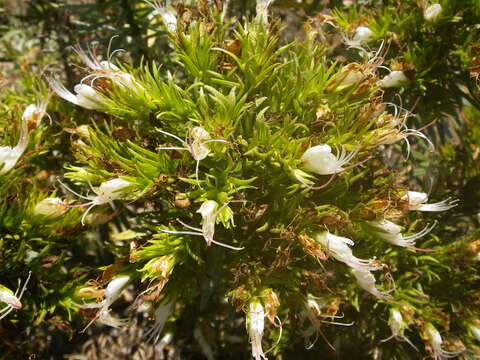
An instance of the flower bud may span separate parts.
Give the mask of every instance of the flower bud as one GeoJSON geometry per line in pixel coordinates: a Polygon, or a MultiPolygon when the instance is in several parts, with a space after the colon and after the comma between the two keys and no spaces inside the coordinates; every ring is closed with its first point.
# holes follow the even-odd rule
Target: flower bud
{"type": "Polygon", "coordinates": [[[2,285],[0,285],[0,302],[2,302],[10,306],[15,309],[21,309],[22,305],[20,301],[11,290],[6,287],[2,285]]]}
{"type": "Polygon", "coordinates": [[[43,216],[53,218],[57,218],[61,216],[68,210],[64,203],[62,199],[54,197],[56,198],[46,198],[41,201],[37,203],[33,211],[33,215],[43,216]]]}
{"type": "Polygon", "coordinates": [[[424,11],[424,19],[428,22],[434,22],[438,20],[441,15],[442,11],[442,7],[440,4],[436,3],[427,7],[424,11]]]}
{"type": "Polygon", "coordinates": [[[376,83],[381,87],[385,88],[400,87],[404,85],[404,84],[408,82],[408,80],[403,71],[402,71],[394,70],[396,71],[392,71],[389,75],[386,76],[381,80],[376,83]]]}

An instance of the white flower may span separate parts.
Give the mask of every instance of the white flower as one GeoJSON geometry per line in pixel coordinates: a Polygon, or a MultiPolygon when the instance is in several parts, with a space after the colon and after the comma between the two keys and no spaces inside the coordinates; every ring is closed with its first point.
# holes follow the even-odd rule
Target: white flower
{"type": "Polygon", "coordinates": [[[151,342],[156,345],[163,331],[165,325],[172,312],[173,306],[173,302],[163,302],[158,305],[155,311],[155,321],[153,325],[145,334],[147,342],[151,342]]]}
{"type": "Polygon", "coordinates": [[[0,284],[0,302],[4,303],[8,305],[0,310],[0,320],[7,316],[10,312],[16,309],[18,310],[22,308],[22,305],[20,301],[25,291],[31,276],[31,272],[30,272],[22,288],[21,287],[21,283],[19,279],[17,290],[16,288],[15,293],[6,287],[0,284]]]}
{"type": "Polygon", "coordinates": [[[364,26],[359,26],[361,27],[357,27],[353,40],[357,42],[361,45],[368,43],[371,39],[373,35],[373,33],[369,28],[364,26]]]}
{"type": "Polygon", "coordinates": [[[267,359],[265,355],[262,348],[262,340],[264,329],[264,324],[265,314],[264,309],[260,302],[256,301],[252,301],[249,306],[249,311],[247,315],[247,320],[250,342],[252,346],[252,356],[256,359],[254,360],[267,359]]]}
{"type": "Polygon", "coordinates": [[[117,328],[121,327],[128,322],[124,319],[119,319],[110,315],[110,307],[119,297],[130,281],[131,277],[127,275],[119,275],[112,279],[108,284],[104,292],[104,299],[100,303],[90,304],[74,304],[83,309],[90,309],[99,308],[99,309],[96,315],[87,325],[82,331],[83,332],[92,324],[97,320],[106,325],[117,328]]]}
{"type": "Polygon", "coordinates": [[[36,215],[44,216],[52,218],[56,218],[62,216],[67,210],[66,204],[64,203],[62,199],[54,197],[55,198],[46,198],[36,204],[35,208],[33,210],[33,214],[36,215]]]}
{"type": "Polygon", "coordinates": [[[394,70],[396,71],[391,71],[389,75],[387,75],[382,79],[377,82],[377,84],[381,87],[386,88],[399,87],[404,85],[408,80],[404,73],[402,71],[394,70]]]}
{"type": "MultiPolygon", "coordinates": [[[[321,332],[322,323],[344,326],[350,326],[354,323],[346,323],[334,322],[333,320],[337,318],[343,318],[343,316],[330,315],[326,314],[322,314],[322,308],[328,305],[328,302],[320,298],[317,298],[308,293],[306,304],[305,302],[306,315],[312,324],[317,334],[321,332]],[[330,318],[331,321],[324,320],[324,318],[330,318]]],[[[306,348],[309,349],[313,346],[313,344],[306,348]]],[[[334,348],[331,344],[327,344],[330,346],[334,349],[334,348]]],[[[308,330],[305,334],[309,335],[308,330]]]]}
{"type": "Polygon", "coordinates": [[[83,84],[79,84],[75,85],[74,89],[75,95],[67,89],[58,80],[50,78],[48,81],[50,86],[55,93],[62,98],[78,106],[91,110],[99,110],[104,108],[104,102],[103,95],[101,94],[92,87],[88,85],[83,84]]]}
{"type": "Polygon", "coordinates": [[[9,171],[15,166],[22,155],[26,149],[28,144],[28,125],[29,121],[33,119],[37,125],[37,121],[39,121],[38,117],[41,118],[45,112],[41,113],[41,109],[33,105],[29,105],[25,110],[22,116],[21,125],[20,137],[18,142],[15,147],[4,146],[0,146],[0,175],[5,174],[9,171]]]}
{"type": "Polygon", "coordinates": [[[407,160],[410,153],[411,146],[408,139],[409,136],[415,136],[419,137],[423,139],[428,143],[432,150],[434,150],[435,146],[429,138],[421,132],[424,129],[431,125],[433,122],[428,124],[424,126],[419,129],[412,129],[407,127],[406,122],[409,116],[415,116],[411,112],[393,103],[387,102],[386,101],[385,105],[394,106],[394,116],[386,125],[386,132],[380,136],[380,143],[385,144],[392,144],[400,140],[405,140],[407,147],[407,160]],[[393,128],[398,125],[398,129],[393,128]]]}
{"type": "Polygon", "coordinates": [[[271,4],[274,0],[257,0],[256,3],[256,10],[257,16],[263,24],[267,25],[268,23],[268,9],[271,4]]]}
{"type": "Polygon", "coordinates": [[[177,14],[174,8],[163,6],[159,0],[151,2],[152,1],[143,0],[147,3],[154,8],[155,12],[159,14],[162,18],[162,20],[165,26],[169,32],[175,32],[177,28],[177,14]]]}
{"type": "Polygon", "coordinates": [[[344,170],[343,166],[352,160],[354,156],[358,153],[358,149],[349,153],[346,150],[342,145],[340,153],[337,148],[337,154],[336,156],[332,154],[332,150],[330,146],[326,144],[321,145],[313,146],[305,151],[301,158],[303,169],[314,172],[320,175],[330,175],[338,173],[344,170]]]}
{"type": "Polygon", "coordinates": [[[108,78],[116,84],[128,88],[133,91],[143,88],[135,79],[132,75],[123,71],[117,66],[111,62],[111,58],[116,51],[121,51],[121,49],[115,51],[110,54],[108,60],[100,61],[90,48],[87,48],[88,54],[78,45],[72,48],[81,59],[92,71],[92,73],[83,78],[80,84],[83,84],[84,81],[91,78],[92,79],[90,85],[93,86],[94,81],[99,78],[108,78]]]}
{"type": "Polygon", "coordinates": [[[454,352],[449,352],[442,349],[443,340],[440,334],[436,328],[430,323],[426,326],[426,332],[430,346],[432,347],[433,353],[434,358],[440,360],[443,358],[451,358],[457,356],[464,351],[454,352]]]}
{"type": "Polygon", "coordinates": [[[173,138],[181,142],[184,147],[160,147],[157,149],[164,150],[185,150],[189,151],[194,159],[198,161],[202,160],[206,158],[210,152],[210,149],[205,144],[213,142],[218,142],[227,143],[227,141],[218,139],[211,139],[209,133],[204,129],[200,127],[195,127],[189,131],[189,132],[185,141],[175,135],[159,129],[157,129],[160,133],[164,134],[173,138]]]}
{"type": "Polygon", "coordinates": [[[384,220],[380,221],[372,221],[367,223],[372,226],[371,232],[376,236],[394,245],[409,248],[418,251],[429,252],[434,250],[422,249],[415,247],[415,241],[420,238],[426,235],[435,227],[436,223],[434,223],[430,226],[427,225],[423,230],[416,234],[408,236],[403,236],[401,232],[401,227],[388,220],[384,220]]]}
{"type": "Polygon", "coordinates": [[[355,277],[359,286],[366,291],[378,298],[389,301],[391,298],[388,291],[381,291],[375,286],[376,280],[369,270],[358,268],[352,268],[351,272],[355,277]]]}
{"type": "Polygon", "coordinates": [[[218,245],[234,250],[242,250],[243,248],[234,247],[214,240],[215,225],[217,217],[222,210],[229,204],[227,203],[222,206],[217,210],[218,205],[215,201],[211,200],[207,200],[202,204],[200,208],[197,212],[201,214],[203,219],[202,228],[193,227],[178,220],[180,223],[188,229],[192,230],[194,231],[182,231],[166,230],[162,229],[161,232],[176,234],[182,234],[189,235],[202,236],[205,240],[209,247],[212,243],[218,245]]]}
{"type": "Polygon", "coordinates": [[[74,191],[64,184],[60,182],[66,189],[83,199],[91,201],[86,203],[78,205],[67,205],[67,207],[78,207],[89,206],[85,212],[82,217],[81,222],[83,224],[86,217],[90,210],[95,206],[109,203],[113,208],[113,201],[118,199],[125,195],[125,189],[133,184],[121,178],[116,178],[102,183],[97,189],[90,185],[91,189],[97,196],[84,196],[74,191]]]}
{"type": "Polygon", "coordinates": [[[372,40],[373,34],[373,33],[370,28],[364,26],[360,26],[356,28],[355,33],[352,39],[349,39],[345,37],[344,36],[344,40],[347,45],[352,48],[356,48],[362,51],[366,51],[362,48],[362,45],[366,45],[367,44],[372,40]]]}
{"type": "Polygon", "coordinates": [[[17,310],[22,308],[22,305],[20,301],[17,297],[13,292],[13,291],[2,285],[0,285],[0,301],[17,310]]]}
{"type": "Polygon", "coordinates": [[[428,200],[428,195],[422,192],[408,191],[406,195],[402,197],[402,199],[408,201],[409,209],[412,210],[422,211],[429,212],[434,212],[445,211],[450,209],[458,205],[458,200],[451,200],[451,197],[439,202],[431,204],[425,204],[428,200]]]}
{"type": "Polygon", "coordinates": [[[479,342],[480,342],[480,327],[478,325],[474,325],[472,323],[469,327],[471,333],[475,339],[479,342]]]}
{"type": "Polygon", "coordinates": [[[427,7],[424,11],[424,19],[428,22],[435,22],[440,16],[442,12],[442,7],[440,4],[436,3],[427,7]]]}
{"type": "Polygon", "coordinates": [[[218,214],[216,211],[218,205],[215,201],[211,200],[206,200],[208,201],[203,202],[201,206],[197,211],[197,213],[200,213],[203,219],[202,230],[203,236],[204,236],[208,246],[212,243],[213,239],[214,231],[216,220],[218,214]]]}
{"type": "Polygon", "coordinates": [[[161,133],[171,137],[179,141],[184,147],[159,147],[158,150],[185,150],[191,153],[192,157],[197,161],[195,174],[197,182],[200,186],[198,174],[199,170],[199,165],[200,161],[206,158],[210,152],[210,149],[205,145],[209,143],[216,142],[227,143],[227,141],[219,139],[211,139],[209,133],[204,129],[200,127],[195,127],[188,132],[186,140],[183,140],[175,135],[159,129],[156,129],[161,133]]]}
{"type": "Polygon", "coordinates": [[[374,260],[368,260],[360,259],[354,256],[349,246],[353,246],[354,242],[350,239],[343,237],[337,236],[325,231],[314,236],[315,240],[324,246],[327,252],[333,257],[339,261],[343,262],[352,268],[364,269],[369,270],[377,270],[381,266],[375,265],[374,260]]]}
{"type": "Polygon", "coordinates": [[[22,121],[26,122],[28,124],[34,124],[35,126],[39,126],[41,121],[45,115],[49,116],[46,112],[47,103],[48,102],[44,101],[39,104],[31,104],[25,109],[23,114],[22,117],[22,121]]]}
{"type": "Polygon", "coordinates": [[[382,340],[383,343],[393,338],[397,340],[402,340],[406,342],[418,351],[414,344],[404,335],[404,333],[407,327],[406,323],[403,319],[401,312],[395,308],[390,308],[390,315],[388,323],[390,327],[392,334],[389,338],[382,340]]]}

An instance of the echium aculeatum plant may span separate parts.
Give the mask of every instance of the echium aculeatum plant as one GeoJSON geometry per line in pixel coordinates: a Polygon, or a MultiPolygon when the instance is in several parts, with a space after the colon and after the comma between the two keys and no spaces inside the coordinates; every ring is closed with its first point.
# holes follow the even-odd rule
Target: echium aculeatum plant
{"type": "MultiPolygon", "coordinates": [[[[415,271],[415,267],[429,267],[442,253],[439,240],[430,235],[432,221],[423,220],[421,211],[447,211],[457,203],[448,200],[428,205],[380,161],[385,147],[408,140],[412,134],[424,139],[422,132],[407,127],[408,117],[397,111],[392,114],[382,97],[379,69],[384,59],[382,47],[360,60],[340,66],[330,60],[313,27],[306,27],[306,39],[280,45],[278,24],[268,16],[269,1],[259,1],[258,16],[234,27],[215,10],[184,16],[166,11],[159,3],[152,2],[154,15],[162,16],[177,66],[165,70],[154,64],[136,68],[101,59],[97,53],[75,49],[88,69],[72,94],[54,76],[49,79],[52,90],[74,105],[106,114],[108,120],[77,128],[78,139],[73,145],[75,159],[58,186],[88,201],[65,200],[65,207],[84,212],[77,225],[86,227],[116,218],[124,231],[110,236],[118,258],[105,272],[102,286],[87,283],[76,290],[72,303],[79,309],[95,309],[86,313],[86,324],[100,323],[121,328],[129,320],[117,318],[110,306],[127,291],[136,291],[135,304],[148,303],[155,318],[147,335],[157,341],[163,332],[176,330],[168,319],[183,317],[208,358],[218,345],[205,339],[205,323],[223,323],[216,342],[228,345],[228,335],[244,322],[254,359],[263,359],[288,347],[295,334],[303,335],[307,344],[320,335],[333,349],[342,343],[342,332],[358,327],[350,321],[355,309],[374,314],[388,322],[389,314],[396,310],[390,323],[393,339],[419,344],[419,339],[406,331],[421,333],[435,320],[435,307],[423,312],[417,298],[423,289],[412,285],[412,274],[428,285],[433,273],[415,271]],[[229,307],[245,314],[236,315],[229,307]],[[433,251],[427,257],[421,250],[433,251]]],[[[426,348],[434,356],[469,351],[459,339],[432,347],[437,335],[425,340],[426,348]]],[[[353,39],[358,47],[369,41],[370,34],[363,29],[353,39]]],[[[380,346],[397,347],[391,341],[380,346]]]]}

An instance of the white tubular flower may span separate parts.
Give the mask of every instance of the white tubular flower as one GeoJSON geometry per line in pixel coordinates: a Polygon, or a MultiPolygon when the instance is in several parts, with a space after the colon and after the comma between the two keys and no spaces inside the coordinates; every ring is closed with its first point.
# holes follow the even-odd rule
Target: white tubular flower
{"type": "Polygon", "coordinates": [[[204,129],[200,127],[194,127],[190,133],[191,141],[189,144],[189,151],[191,152],[192,156],[195,160],[202,160],[207,157],[211,150],[205,145],[210,139],[210,134],[204,129]]]}
{"type": "Polygon", "coordinates": [[[432,349],[434,359],[439,360],[446,358],[451,358],[455,357],[464,351],[454,352],[449,352],[442,349],[443,340],[440,334],[436,328],[430,323],[426,326],[426,334],[428,338],[429,343],[432,349]]]}
{"type": "Polygon", "coordinates": [[[393,338],[400,341],[402,340],[406,342],[410,345],[416,350],[419,351],[415,346],[404,334],[404,333],[408,326],[406,322],[403,319],[401,312],[395,308],[390,308],[390,315],[388,323],[390,327],[392,334],[389,338],[382,340],[383,343],[393,338]]]}
{"type": "Polygon", "coordinates": [[[195,127],[188,132],[186,140],[183,140],[175,135],[159,129],[156,129],[161,133],[177,140],[184,146],[182,147],[159,147],[158,150],[185,150],[189,152],[196,161],[196,169],[195,174],[197,182],[200,187],[198,172],[199,174],[199,167],[200,161],[206,158],[210,152],[210,149],[205,145],[209,143],[216,142],[227,143],[227,141],[219,139],[211,139],[209,133],[204,129],[200,127],[195,127]]]}
{"type": "Polygon", "coordinates": [[[211,139],[210,134],[204,129],[200,127],[195,127],[188,132],[186,140],[183,140],[175,135],[159,129],[156,129],[161,133],[171,137],[179,141],[184,147],[160,147],[157,149],[164,150],[184,150],[189,151],[194,159],[198,161],[202,160],[206,158],[210,152],[210,149],[205,144],[213,142],[218,142],[227,143],[227,141],[219,139],[211,139]]]}
{"type": "Polygon", "coordinates": [[[423,230],[416,234],[408,236],[403,236],[401,232],[401,227],[388,220],[383,220],[381,221],[374,221],[367,223],[373,227],[372,233],[376,236],[392,244],[397,246],[409,248],[413,250],[427,252],[433,251],[435,250],[422,249],[415,247],[415,241],[420,238],[428,234],[436,225],[436,223],[434,223],[430,226],[427,225],[423,230]]]}
{"type": "Polygon", "coordinates": [[[252,355],[256,360],[267,359],[263,351],[262,346],[262,341],[264,329],[264,324],[265,314],[264,309],[261,303],[257,301],[252,301],[249,306],[249,311],[247,315],[247,319],[248,329],[250,341],[252,348],[252,355]]]}
{"type": "Polygon", "coordinates": [[[93,85],[94,81],[99,78],[105,78],[109,79],[116,84],[130,89],[136,91],[142,88],[140,84],[136,81],[132,75],[123,71],[117,66],[110,61],[115,52],[123,50],[119,49],[113,52],[109,55],[108,60],[99,60],[92,50],[89,47],[86,52],[78,45],[72,48],[84,63],[92,70],[92,73],[83,78],[80,84],[81,84],[86,80],[91,78],[91,85],[93,85]]]}
{"type": "Polygon", "coordinates": [[[175,32],[177,28],[177,13],[173,8],[162,5],[160,0],[155,1],[151,1],[143,0],[147,3],[154,8],[155,12],[160,15],[165,26],[169,32],[175,32]]]}
{"type": "Polygon", "coordinates": [[[352,39],[349,39],[344,36],[343,35],[344,41],[349,48],[354,48],[358,49],[362,51],[366,51],[362,48],[362,46],[367,44],[372,40],[373,34],[373,33],[370,28],[364,26],[360,26],[356,28],[355,33],[352,39]]]}
{"type": "Polygon", "coordinates": [[[435,22],[441,15],[442,11],[442,7],[440,4],[436,3],[427,7],[424,11],[424,19],[428,22],[435,22]]]}
{"type": "Polygon", "coordinates": [[[15,309],[18,310],[22,308],[21,299],[25,291],[31,276],[31,272],[30,272],[22,288],[20,279],[15,293],[6,287],[0,284],[0,302],[8,305],[0,310],[0,320],[6,317],[9,313],[15,309]]]}
{"type": "Polygon", "coordinates": [[[162,229],[161,232],[175,234],[182,234],[189,235],[202,236],[205,240],[209,247],[212,243],[221,246],[234,250],[242,250],[243,248],[234,247],[214,240],[215,225],[217,217],[222,210],[229,204],[227,203],[222,206],[217,210],[218,205],[215,201],[211,200],[206,200],[196,212],[201,214],[203,219],[202,228],[193,227],[179,220],[178,221],[184,226],[188,229],[194,231],[182,231],[166,230],[162,229]]]}
{"type": "Polygon", "coordinates": [[[18,142],[15,147],[4,146],[0,146],[0,175],[6,174],[9,171],[15,166],[22,155],[26,149],[28,145],[28,123],[31,118],[35,112],[34,108],[31,105],[26,108],[22,117],[21,126],[20,137],[18,142]]]}
{"type": "Polygon", "coordinates": [[[263,24],[267,25],[268,23],[268,9],[271,4],[274,0],[257,0],[256,3],[256,10],[257,16],[263,24]]]}
{"type": "Polygon", "coordinates": [[[103,100],[102,95],[98,92],[92,87],[88,85],[82,84],[78,84],[74,86],[75,95],[71,92],[55,79],[48,79],[49,84],[52,90],[59,96],[65,100],[74,104],[81,107],[91,110],[100,110],[104,108],[103,100]]]}
{"type": "Polygon", "coordinates": [[[13,291],[2,285],[0,285],[0,301],[17,310],[22,308],[22,305],[19,299],[15,295],[13,291]]]}
{"type": "Polygon", "coordinates": [[[28,124],[36,125],[34,126],[36,127],[40,125],[41,121],[45,115],[49,116],[46,112],[47,103],[48,102],[44,101],[38,104],[31,104],[25,109],[23,114],[22,117],[22,121],[26,122],[28,124]]]}
{"type": "Polygon", "coordinates": [[[352,268],[351,272],[355,277],[359,286],[360,287],[371,294],[380,299],[388,301],[392,299],[388,291],[380,291],[376,286],[376,280],[369,270],[362,269],[356,268],[352,268]]]}
{"type": "Polygon", "coordinates": [[[212,200],[208,200],[203,202],[197,213],[200,213],[203,219],[202,229],[202,233],[206,241],[208,246],[210,246],[213,240],[214,232],[215,228],[216,218],[218,215],[217,208],[218,204],[212,200]]]}
{"type": "Polygon", "coordinates": [[[335,325],[348,326],[354,325],[351,323],[346,323],[334,322],[333,319],[342,318],[344,316],[338,316],[330,314],[330,315],[326,314],[322,314],[322,308],[329,304],[325,301],[319,298],[315,298],[310,294],[308,294],[306,304],[305,302],[306,313],[308,318],[318,333],[320,331],[321,323],[326,323],[335,325]],[[329,321],[323,320],[323,318],[328,318],[333,321],[329,321]]]}
{"type": "Polygon", "coordinates": [[[303,169],[316,173],[320,175],[330,175],[338,173],[346,169],[342,167],[352,160],[358,152],[357,150],[348,153],[343,145],[339,153],[338,148],[336,156],[332,154],[332,150],[330,146],[326,144],[314,146],[305,151],[301,158],[303,169]]]}
{"type": "Polygon", "coordinates": [[[122,292],[127,286],[131,279],[131,277],[127,275],[119,275],[112,279],[108,284],[104,292],[104,299],[100,303],[90,304],[74,304],[83,309],[91,309],[100,308],[96,315],[87,325],[82,331],[83,332],[92,324],[97,320],[103,324],[117,328],[124,326],[127,322],[127,320],[113,317],[110,313],[110,307],[120,296],[122,292]]]}
{"type": "Polygon", "coordinates": [[[325,231],[314,236],[315,240],[321,244],[331,256],[347,265],[352,268],[362,269],[367,270],[376,270],[380,268],[380,266],[375,264],[374,260],[368,260],[360,259],[354,256],[349,246],[353,246],[354,242],[350,239],[343,237],[337,236],[325,231]]]}
{"type": "Polygon", "coordinates": [[[163,329],[169,317],[171,316],[173,308],[173,302],[160,303],[155,311],[155,321],[152,327],[145,333],[146,341],[155,344],[157,343],[163,331],[163,329]]]}
{"type": "Polygon", "coordinates": [[[367,43],[371,41],[373,34],[373,33],[370,28],[363,26],[359,26],[361,27],[357,27],[353,40],[354,41],[361,45],[367,44],[367,43]]]}
{"type": "Polygon", "coordinates": [[[409,81],[403,72],[404,71],[400,71],[396,70],[395,71],[391,71],[389,75],[387,75],[376,83],[381,87],[386,88],[400,87],[404,85],[409,81]]]}
{"type": "Polygon", "coordinates": [[[93,207],[98,205],[109,204],[113,207],[113,201],[119,199],[125,195],[125,189],[132,185],[130,182],[120,178],[116,178],[102,183],[97,189],[90,185],[91,189],[97,196],[84,196],[74,191],[67,186],[61,182],[60,183],[69,191],[83,199],[90,201],[84,204],[76,205],[65,205],[68,207],[78,207],[89,206],[83,215],[81,221],[83,226],[86,217],[89,212],[93,207]]]}
{"type": "Polygon", "coordinates": [[[35,208],[33,210],[33,214],[39,216],[43,216],[51,218],[57,218],[63,215],[68,209],[66,205],[62,199],[54,197],[55,198],[46,198],[36,204],[35,208]]]}
{"type": "Polygon", "coordinates": [[[123,190],[132,184],[128,181],[124,180],[120,178],[116,178],[102,183],[96,192],[97,196],[95,198],[96,205],[104,204],[109,203],[120,198],[124,194],[123,190]]]}
{"type": "Polygon", "coordinates": [[[384,105],[394,106],[394,117],[387,126],[386,134],[381,135],[381,143],[386,144],[391,144],[395,143],[400,140],[404,140],[407,145],[407,160],[410,153],[411,146],[408,139],[409,136],[416,136],[421,138],[425,140],[429,145],[433,151],[435,147],[431,140],[424,134],[421,131],[431,125],[432,123],[428,124],[423,127],[419,129],[412,129],[407,127],[406,122],[409,116],[414,116],[411,112],[393,103],[388,102],[384,105]],[[398,130],[393,128],[398,125],[398,130]]]}
{"type": "Polygon", "coordinates": [[[402,200],[408,201],[409,209],[412,210],[422,211],[429,212],[435,212],[446,211],[458,205],[458,200],[451,200],[451,197],[439,202],[431,204],[425,204],[428,200],[428,195],[422,192],[408,191],[406,195],[402,197],[402,200]]]}
{"type": "Polygon", "coordinates": [[[119,297],[123,290],[130,281],[130,276],[126,275],[121,275],[112,279],[108,284],[106,288],[104,293],[105,299],[104,301],[108,308],[114,301],[116,301],[119,297]]]}

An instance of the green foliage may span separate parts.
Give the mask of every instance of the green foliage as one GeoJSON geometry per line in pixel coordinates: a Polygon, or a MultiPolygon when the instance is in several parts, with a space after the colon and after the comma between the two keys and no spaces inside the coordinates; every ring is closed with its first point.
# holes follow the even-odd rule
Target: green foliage
{"type": "MultiPolygon", "coordinates": [[[[114,1],[82,3],[31,1],[26,16],[39,20],[47,33],[57,33],[54,42],[44,45],[27,33],[4,32],[2,56],[15,61],[7,76],[16,80],[1,95],[1,107],[0,188],[0,249],[2,284],[15,292],[17,278],[30,279],[21,298],[22,309],[8,314],[1,324],[19,330],[66,326],[93,334],[97,325],[124,327],[127,321],[117,316],[128,301],[134,313],[149,312],[155,319],[150,333],[153,339],[172,333],[175,343],[191,349],[194,338],[204,356],[230,358],[247,353],[249,336],[254,358],[263,356],[262,346],[279,359],[312,345],[312,353],[328,358],[364,356],[403,359],[459,353],[467,359],[478,355],[478,342],[472,328],[478,328],[478,229],[476,196],[465,194],[479,175],[477,109],[474,101],[464,110],[462,100],[475,98],[476,83],[470,76],[473,47],[470,40],[477,34],[472,13],[465,10],[471,2],[444,2],[442,17],[428,24],[415,1],[397,2],[373,9],[361,3],[347,12],[335,11],[336,24],[351,37],[358,25],[368,25],[374,33],[371,45],[392,38],[388,50],[365,51],[363,43],[333,53],[330,44],[320,41],[325,24],[309,23],[301,39],[286,40],[279,20],[265,21],[260,7],[256,16],[236,22],[215,6],[165,8],[156,3],[156,11],[143,1],[114,1]],[[453,194],[463,200],[458,207],[452,199],[429,206],[415,200],[413,190],[422,191],[420,171],[408,177],[413,160],[427,170],[432,158],[425,151],[423,133],[410,129],[410,112],[390,103],[399,97],[407,108],[418,103],[419,120],[457,111],[462,127],[462,143],[442,145],[434,158],[443,186],[431,198],[453,194]],[[76,51],[83,63],[72,71],[64,44],[87,39],[92,30],[105,45],[114,34],[129,45],[122,61],[113,60],[111,49],[76,51]],[[409,81],[394,89],[381,90],[382,63],[405,72],[409,81]],[[8,172],[4,156],[27,129],[28,145],[8,172]],[[33,115],[24,111],[29,104],[49,98],[48,108],[33,115]],[[402,143],[417,135],[411,159],[403,158],[402,143]],[[456,31],[451,41],[440,41],[441,34],[456,31]],[[53,20],[66,13],[74,14],[59,24],[53,20]],[[431,233],[421,230],[438,221],[438,227],[431,233]],[[165,11],[177,21],[169,28],[165,11]],[[442,334],[443,344],[436,343],[436,330],[442,334]],[[49,64],[52,70],[47,75],[40,70],[49,64]],[[11,38],[17,39],[17,46],[6,46],[11,38]],[[459,85],[464,77],[470,91],[459,85]],[[240,344],[231,341],[240,334],[240,344]]],[[[314,10],[319,2],[301,2],[314,10]]]]}

